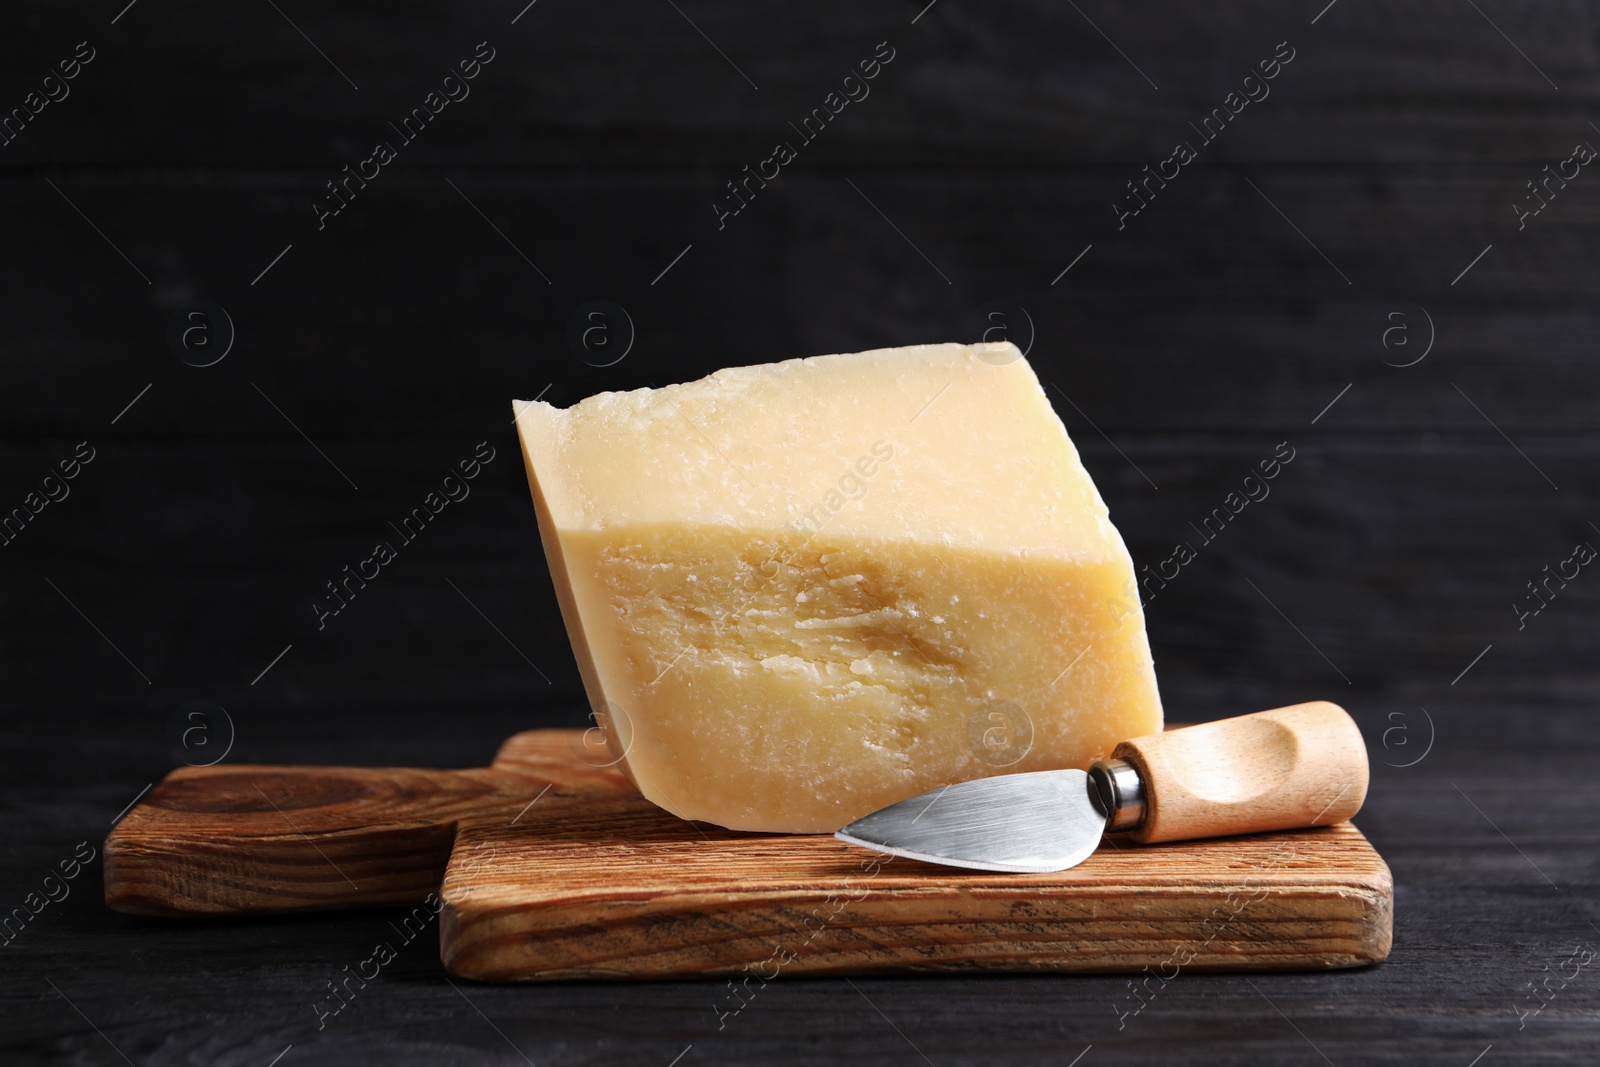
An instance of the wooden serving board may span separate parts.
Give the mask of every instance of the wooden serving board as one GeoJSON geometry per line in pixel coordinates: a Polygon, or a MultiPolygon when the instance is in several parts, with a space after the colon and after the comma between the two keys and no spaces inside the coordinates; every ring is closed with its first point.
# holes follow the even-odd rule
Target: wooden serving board
{"type": "Polygon", "coordinates": [[[441,956],[452,974],[489,981],[730,975],[765,981],[779,975],[982,969],[997,971],[1277,970],[1360,966],[1385,959],[1391,945],[1393,900],[1391,872],[1361,833],[1348,823],[1313,830],[1147,846],[1111,839],[1083,865],[1057,874],[1023,875],[965,871],[879,855],[826,837],[747,834],[679,820],[648,802],[573,729],[522,733],[505,742],[491,767],[467,770],[236,766],[174,770],[112,830],[105,847],[106,899],[115,910],[158,915],[236,915],[424,902],[441,911],[441,956]]]}

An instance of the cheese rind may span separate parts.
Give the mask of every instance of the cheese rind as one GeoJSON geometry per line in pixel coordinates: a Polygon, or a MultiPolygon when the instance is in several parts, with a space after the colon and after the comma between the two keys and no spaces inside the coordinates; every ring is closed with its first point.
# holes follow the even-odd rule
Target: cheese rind
{"type": "Polygon", "coordinates": [[[1161,712],[1130,557],[1030,367],[1010,345],[930,345],[728,369],[691,384],[593,396],[568,409],[518,401],[516,415],[543,541],[587,693],[624,767],[646,797],[680,816],[746,830],[825,832],[897,800],[946,783],[1002,772],[1086,765],[1124,739],[1160,730],[1161,712]]]}

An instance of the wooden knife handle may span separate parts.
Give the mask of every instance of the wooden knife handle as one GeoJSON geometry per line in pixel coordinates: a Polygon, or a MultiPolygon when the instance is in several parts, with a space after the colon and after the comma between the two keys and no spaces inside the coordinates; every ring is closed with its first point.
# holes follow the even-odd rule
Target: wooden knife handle
{"type": "Polygon", "coordinates": [[[1132,763],[1142,779],[1146,809],[1144,819],[1130,834],[1138,841],[1150,843],[1328,825],[1347,820],[1360,809],[1366,794],[1369,774],[1366,747],[1357,725],[1341,707],[1330,702],[1316,701],[1203,724],[1121,742],[1111,756],[1132,763]]]}

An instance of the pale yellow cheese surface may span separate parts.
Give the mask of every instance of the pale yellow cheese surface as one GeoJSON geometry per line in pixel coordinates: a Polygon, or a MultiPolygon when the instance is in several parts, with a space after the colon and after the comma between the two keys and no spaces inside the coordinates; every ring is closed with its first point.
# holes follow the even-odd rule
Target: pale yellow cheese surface
{"type": "Polygon", "coordinates": [[[1085,766],[1123,739],[1160,730],[1161,710],[1129,555],[1033,371],[1011,345],[946,345],[891,349],[724,370],[693,383],[593,396],[568,409],[517,401],[515,409],[543,540],[586,690],[625,768],[646,797],[679,816],[746,830],[826,832],[895,801],[947,783],[995,773],[1085,766]]]}

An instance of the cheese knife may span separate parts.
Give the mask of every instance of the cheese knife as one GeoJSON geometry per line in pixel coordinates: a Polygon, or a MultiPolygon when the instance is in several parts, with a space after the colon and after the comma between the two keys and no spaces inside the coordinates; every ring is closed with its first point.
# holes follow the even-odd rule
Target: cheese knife
{"type": "Polygon", "coordinates": [[[1368,784],[1367,752],[1358,727],[1340,706],[1320,700],[1126,740],[1089,768],[1012,773],[956,783],[903,800],[849,824],[835,834],[838,840],[899,856],[952,866],[1000,872],[1039,873],[1066,870],[1090,857],[1106,833],[1127,833],[1135,842],[1152,843],[1330,825],[1351,818],[1363,804],[1368,784]]]}

